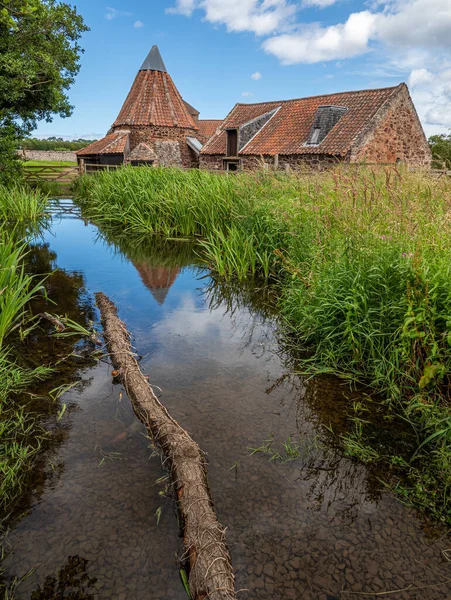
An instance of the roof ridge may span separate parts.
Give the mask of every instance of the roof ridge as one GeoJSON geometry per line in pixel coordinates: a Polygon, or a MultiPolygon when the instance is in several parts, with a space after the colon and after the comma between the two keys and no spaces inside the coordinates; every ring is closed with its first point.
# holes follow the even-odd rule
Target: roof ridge
{"type": "Polygon", "coordinates": [[[300,97],[283,100],[272,100],[255,103],[246,103],[238,102],[233,106],[257,106],[265,104],[282,104],[296,101],[301,100],[308,100],[322,97],[342,95],[349,94],[354,94],[368,92],[372,92],[388,90],[394,90],[401,87],[401,86],[406,85],[404,81],[394,86],[389,86],[378,88],[371,88],[356,90],[351,90],[340,92],[335,92],[324,94],[319,94],[311,96],[300,97]]]}

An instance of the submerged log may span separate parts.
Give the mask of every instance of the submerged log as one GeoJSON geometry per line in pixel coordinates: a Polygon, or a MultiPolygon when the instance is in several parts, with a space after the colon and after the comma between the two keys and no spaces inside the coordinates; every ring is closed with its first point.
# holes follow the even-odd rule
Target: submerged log
{"type": "Polygon", "coordinates": [[[228,600],[236,598],[234,580],[231,559],[226,542],[224,530],[219,523],[214,510],[207,479],[206,459],[202,451],[189,435],[171,416],[155,395],[147,379],[141,371],[131,347],[130,336],[124,324],[117,315],[116,306],[102,293],[96,293],[96,300],[99,307],[107,345],[114,365],[132,403],[135,413],[147,428],[154,442],[160,447],[164,457],[164,463],[171,473],[183,535],[185,551],[184,557],[189,565],[189,588],[193,600],[228,600]]]}

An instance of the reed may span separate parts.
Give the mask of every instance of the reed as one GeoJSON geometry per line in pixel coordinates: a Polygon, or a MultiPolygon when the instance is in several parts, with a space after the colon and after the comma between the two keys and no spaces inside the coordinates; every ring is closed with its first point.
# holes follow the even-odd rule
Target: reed
{"type": "Polygon", "coordinates": [[[80,180],[76,194],[86,216],[110,232],[120,232],[132,240],[142,236],[189,237],[198,240],[198,252],[214,271],[227,278],[260,277],[276,281],[280,296],[279,306],[297,348],[310,353],[302,363],[303,371],[310,373],[329,372],[369,386],[383,397],[388,415],[399,414],[413,425],[419,440],[419,450],[410,457],[411,473],[426,468],[434,483],[422,481],[429,491],[434,484],[441,490],[441,516],[451,521],[451,470],[451,322],[451,180],[394,168],[358,169],[347,166],[321,174],[292,175],[259,173],[230,176],[199,171],[186,172],[170,169],[124,168],[80,180]]]}
{"type": "Polygon", "coordinates": [[[26,320],[29,302],[43,290],[42,281],[37,281],[26,272],[25,265],[27,246],[21,237],[35,231],[47,218],[48,198],[38,192],[32,192],[19,187],[10,189],[0,186],[0,458],[0,511],[5,514],[22,492],[24,483],[28,478],[29,472],[39,452],[44,432],[33,414],[16,402],[17,395],[35,380],[48,374],[48,370],[43,367],[31,370],[20,367],[15,361],[8,346],[8,340],[17,328],[26,320]]]}

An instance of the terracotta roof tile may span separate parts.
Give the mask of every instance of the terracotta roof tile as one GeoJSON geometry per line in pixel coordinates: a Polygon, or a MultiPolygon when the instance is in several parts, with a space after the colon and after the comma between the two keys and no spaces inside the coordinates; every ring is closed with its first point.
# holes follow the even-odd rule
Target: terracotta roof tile
{"type": "Polygon", "coordinates": [[[215,155],[213,154],[226,155],[226,129],[239,127],[257,117],[277,108],[280,108],[241,151],[239,155],[268,154],[314,154],[345,155],[349,150],[354,139],[386,101],[404,84],[399,86],[379,89],[339,93],[292,100],[254,104],[237,104],[223,122],[218,132],[203,147],[202,154],[215,155]],[[331,105],[344,107],[348,109],[322,142],[316,146],[305,146],[318,107],[331,105]]]}
{"type": "Polygon", "coordinates": [[[108,134],[103,138],[94,142],[86,147],[76,152],[78,156],[102,154],[119,154],[124,153],[129,133],[119,132],[108,134]]]}
{"type": "Polygon", "coordinates": [[[119,114],[112,127],[150,125],[175,127],[191,129],[197,129],[192,117],[170,76],[167,72],[151,70],[140,70],[137,75],[119,114]]]}
{"type": "Polygon", "coordinates": [[[198,124],[199,131],[202,136],[207,140],[213,135],[223,122],[222,120],[204,119],[199,119],[198,124]]]}

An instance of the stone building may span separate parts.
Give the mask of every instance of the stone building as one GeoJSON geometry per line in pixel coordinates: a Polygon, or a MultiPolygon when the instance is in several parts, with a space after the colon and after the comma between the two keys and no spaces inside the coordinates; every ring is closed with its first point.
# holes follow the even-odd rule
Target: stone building
{"type": "Polygon", "coordinates": [[[137,74],[129,93],[117,117],[107,135],[77,152],[77,161],[84,160],[89,170],[89,165],[119,165],[124,163],[134,165],[153,165],[187,167],[197,167],[199,163],[199,154],[203,142],[207,140],[203,130],[203,125],[199,118],[199,111],[183,100],[165,66],[157,46],[153,46],[151,50],[137,74]]]}
{"type": "Polygon", "coordinates": [[[237,104],[202,148],[200,155],[200,167],[206,169],[229,170],[265,168],[285,169],[312,166],[319,168],[341,161],[353,163],[404,163],[414,166],[431,166],[431,152],[406,84],[402,83],[396,87],[340,93],[292,100],[254,104],[237,104]]]}

